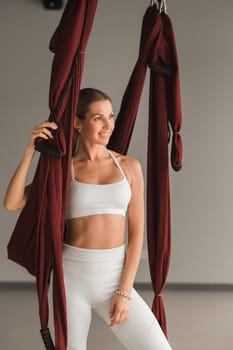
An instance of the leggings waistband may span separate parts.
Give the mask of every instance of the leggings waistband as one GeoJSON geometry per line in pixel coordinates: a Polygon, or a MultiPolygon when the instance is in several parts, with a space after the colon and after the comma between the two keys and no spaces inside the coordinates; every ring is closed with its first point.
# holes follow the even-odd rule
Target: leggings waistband
{"type": "Polygon", "coordinates": [[[63,243],[63,247],[62,252],[63,259],[65,259],[77,261],[94,262],[98,262],[117,261],[124,259],[125,255],[125,244],[115,248],[105,249],[92,249],[82,248],[70,245],[63,243]]]}

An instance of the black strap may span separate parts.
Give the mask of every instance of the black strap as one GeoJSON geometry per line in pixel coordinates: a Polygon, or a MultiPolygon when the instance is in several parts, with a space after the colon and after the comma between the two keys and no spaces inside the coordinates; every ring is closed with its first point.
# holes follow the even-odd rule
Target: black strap
{"type": "Polygon", "coordinates": [[[40,332],[45,346],[46,350],[55,350],[55,346],[54,346],[52,338],[50,332],[49,328],[44,328],[46,329],[41,329],[40,332]]]}
{"type": "Polygon", "coordinates": [[[175,71],[172,67],[167,65],[167,66],[163,64],[156,64],[151,67],[151,69],[152,71],[165,76],[171,76],[174,72],[175,71]]]}

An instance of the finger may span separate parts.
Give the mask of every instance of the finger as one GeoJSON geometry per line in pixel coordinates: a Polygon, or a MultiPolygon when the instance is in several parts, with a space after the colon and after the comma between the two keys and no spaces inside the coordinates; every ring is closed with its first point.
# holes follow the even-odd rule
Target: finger
{"type": "Polygon", "coordinates": [[[122,315],[121,322],[124,322],[128,320],[128,317],[124,315],[123,317],[122,315]]]}
{"type": "Polygon", "coordinates": [[[114,317],[111,317],[110,320],[109,326],[111,327],[114,326],[114,317]]]}
{"type": "Polygon", "coordinates": [[[48,121],[49,125],[48,127],[54,129],[54,130],[58,128],[58,125],[54,122],[49,122],[48,121]]]}
{"type": "Polygon", "coordinates": [[[115,313],[111,323],[113,327],[116,323],[117,324],[120,323],[120,319],[121,319],[120,313],[115,313]]]}
{"type": "Polygon", "coordinates": [[[45,127],[40,131],[43,133],[47,135],[48,137],[53,138],[53,135],[51,131],[46,127],[45,127]]]}
{"type": "Polygon", "coordinates": [[[114,318],[112,318],[110,323],[110,327],[112,327],[117,323],[114,318]]]}
{"type": "Polygon", "coordinates": [[[117,313],[115,312],[110,319],[110,327],[114,326],[117,322],[118,324],[119,317],[117,313]]]}
{"type": "Polygon", "coordinates": [[[121,317],[119,318],[114,318],[111,320],[110,327],[114,326],[115,324],[119,324],[124,322],[128,320],[127,319],[126,317],[121,317]]]}
{"type": "Polygon", "coordinates": [[[111,324],[114,318],[114,312],[111,310],[111,311],[109,314],[110,322],[111,324]]]}
{"type": "Polygon", "coordinates": [[[43,127],[39,128],[33,131],[33,136],[36,137],[44,137],[44,135],[48,137],[45,138],[53,138],[52,132],[46,127],[43,127]]]}
{"type": "Polygon", "coordinates": [[[123,314],[121,314],[119,319],[119,323],[121,323],[125,321],[126,320],[126,316],[123,314]]]}
{"type": "Polygon", "coordinates": [[[41,131],[36,131],[38,132],[33,132],[31,140],[34,141],[35,141],[36,137],[37,138],[49,139],[49,138],[46,134],[41,131]]]}
{"type": "Polygon", "coordinates": [[[114,318],[115,309],[115,305],[112,301],[109,312],[110,322],[110,326],[114,325],[113,324],[114,318]]]}
{"type": "Polygon", "coordinates": [[[110,319],[113,318],[115,309],[115,305],[114,301],[112,301],[110,307],[109,311],[109,315],[110,319]]]}
{"type": "Polygon", "coordinates": [[[35,127],[37,128],[41,128],[45,127],[53,129],[57,129],[58,127],[56,123],[54,122],[45,121],[41,123],[37,126],[35,127]]]}

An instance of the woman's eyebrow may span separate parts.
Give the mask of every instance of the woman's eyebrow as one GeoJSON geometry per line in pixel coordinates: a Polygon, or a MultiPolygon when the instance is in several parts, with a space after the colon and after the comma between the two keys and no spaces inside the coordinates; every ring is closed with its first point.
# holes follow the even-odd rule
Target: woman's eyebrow
{"type": "MultiPolygon", "coordinates": [[[[99,115],[97,116],[101,116],[105,117],[105,115],[101,113],[93,113],[91,116],[91,117],[95,116],[99,115]]],[[[114,112],[111,112],[109,115],[109,116],[114,115],[114,112]]]]}

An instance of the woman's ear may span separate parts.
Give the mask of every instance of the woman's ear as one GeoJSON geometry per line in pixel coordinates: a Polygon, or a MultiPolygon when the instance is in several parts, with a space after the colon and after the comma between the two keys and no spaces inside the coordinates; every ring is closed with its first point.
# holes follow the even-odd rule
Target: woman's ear
{"type": "Polygon", "coordinates": [[[75,129],[79,129],[80,127],[80,123],[79,119],[75,114],[74,120],[74,124],[73,124],[75,129]]]}

